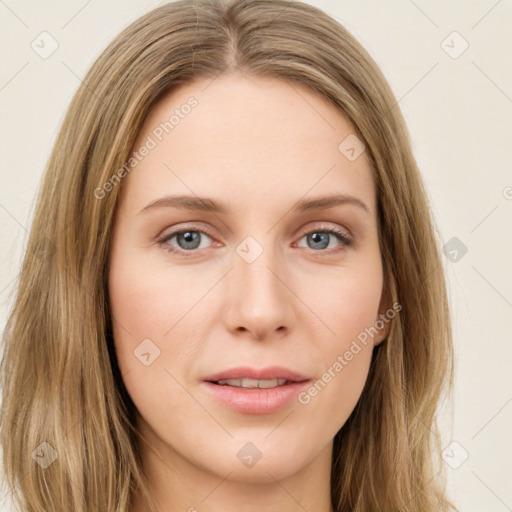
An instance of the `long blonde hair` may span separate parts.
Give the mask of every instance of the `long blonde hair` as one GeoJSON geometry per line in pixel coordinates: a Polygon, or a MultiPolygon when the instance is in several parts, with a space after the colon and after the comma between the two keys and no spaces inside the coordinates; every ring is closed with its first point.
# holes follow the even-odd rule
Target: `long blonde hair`
{"type": "Polygon", "coordinates": [[[134,406],[123,385],[113,349],[111,316],[108,302],[107,265],[118,186],[98,200],[96,191],[124,166],[144,119],[158,98],[176,85],[235,71],[251,76],[276,77],[311,88],[327,99],[347,117],[366,146],[377,192],[379,230],[386,289],[403,308],[392,322],[388,338],[375,348],[369,376],[356,409],[335,437],[331,478],[332,502],[335,512],[408,512],[446,511],[453,508],[439,479],[440,444],[435,415],[443,391],[451,387],[453,370],[452,339],[444,273],[427,198],[400,110],[388,84],[369,55],[341,25],[319,9],[298,1],[278,0],[205,1],[181,0],[156,8],[123,30],[97,59],[72,100],[45,169],[14,302],[3,337],[1,438],[5,476],[24,511],[129,511],[133,489],[138,488],[151,501],[142,469],[137,434],[133,428],[134,406]]]}

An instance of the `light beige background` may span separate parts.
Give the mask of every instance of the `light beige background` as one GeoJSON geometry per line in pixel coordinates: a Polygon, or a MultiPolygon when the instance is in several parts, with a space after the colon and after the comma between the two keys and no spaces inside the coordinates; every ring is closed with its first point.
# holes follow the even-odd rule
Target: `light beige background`
{"type": "MultiPolygon", "coordinates": [[[[440,410],[450,495],[462,512],[503,512],[512,510],[512,340],[510,322],[512,318],[512,152],[512,2],[491,0],[437,2],[422,0],[361,0],[309,0],[310,4],[320,7],[344,24],[368,49],[389,80],[410,127],[415,149],[433,207],[443,244],[450,243],[445,262],[449,280],[457,358],[456,381],[453,399],[440,410]]],[[[161,2],[146,0],[93,0],[47,1],[0,0],[0,139],[1,151],[0,202],[0,325],[3,330],[20,265],[41,174],[65,110],[87,69],[106,45],[122,28],[161,2]],[[50,36],[40,34],[46,30],[58,44],[58,48],[44,60],[31,46],[50,49],[50,36]]],[[[0,511],[11,510],[4,489],[0,496],[0,511]]]]}

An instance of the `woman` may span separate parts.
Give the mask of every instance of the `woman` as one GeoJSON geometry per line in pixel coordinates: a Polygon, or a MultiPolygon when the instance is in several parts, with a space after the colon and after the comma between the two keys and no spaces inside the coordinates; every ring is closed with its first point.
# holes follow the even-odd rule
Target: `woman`
{"type": "Polygon", "coordinates": [[[397,103],[376,64],[346,30],[322,11],[300,2],[258,0],[222,2],[184,0],[159,7],[124,29],[95,62],[72,101],[50,157],[38,201],[13,310],[4,335],[2,427],[5,472],[11,486],[18,485],[23,510],[90,511],[260,510],[341,512],[453,510],[439,481],[439,438],[434,416],[443,390],[452,380],[452,344],[445,283],[428,203],[397,103]]]}

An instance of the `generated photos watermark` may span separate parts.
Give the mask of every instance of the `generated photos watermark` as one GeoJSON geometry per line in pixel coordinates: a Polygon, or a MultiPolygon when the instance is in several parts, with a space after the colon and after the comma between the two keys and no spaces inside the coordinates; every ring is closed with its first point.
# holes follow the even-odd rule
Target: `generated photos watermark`
{"type": "Polygon", "coordinates": [[[402,305],[396,302],[386,312],[379,315],[379,319],[370,327],[366,328],[357,335],[357,339],[353,340],[349,348],[342,355],[338,355],[333,364],[322,374],[321,378],[317,380],[309,386],[307,390],[299,393],[298,400],[301,404],[305,405],[310,403],[312,399],[316,396],[347,366],[362,349],[361,345],[366,346],[370,338],[373,339],[385,326],[385,324],[392,320],[396,315],[402,309],[402,305]]]}
{"type": "Polygon", "coordinates": [[[116,171],[101,187],[97,187],[94,191],[94,195],[97,199],[101,200],[120,183],[122,179],[134,169],[164,138],[167,135],[179,125],[181,121],[187,117],[198,104],[198,100],[192,96],[188,98],[186,103],[175,109],[169,119],[159,124],[146,139],[136,152],[134,150],[123,166],[116,171]]]}

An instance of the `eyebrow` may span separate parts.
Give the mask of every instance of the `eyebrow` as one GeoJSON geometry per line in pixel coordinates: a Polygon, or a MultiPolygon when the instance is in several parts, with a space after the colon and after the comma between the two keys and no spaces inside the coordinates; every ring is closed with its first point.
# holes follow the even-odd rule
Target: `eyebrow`
{"type": "MultiPolygon", "coordinates": [[[[150,202],[138,214],[145,214],[155,209],[168,208],[177,208],[223,214],[228,214],[228,208],[223,204],[213,199],[195,196],[185,195],[168,195],[150,202]]],[[[299,213],[314,210],[326,209],[341,205],[347,204],[356,206],[367,213],[371,213],[368,207],[363,201],[353,196],[344,194],[338,194],[308,199],[304,199],[300,200],[292,207],[292,211],[299,213]]]]}

